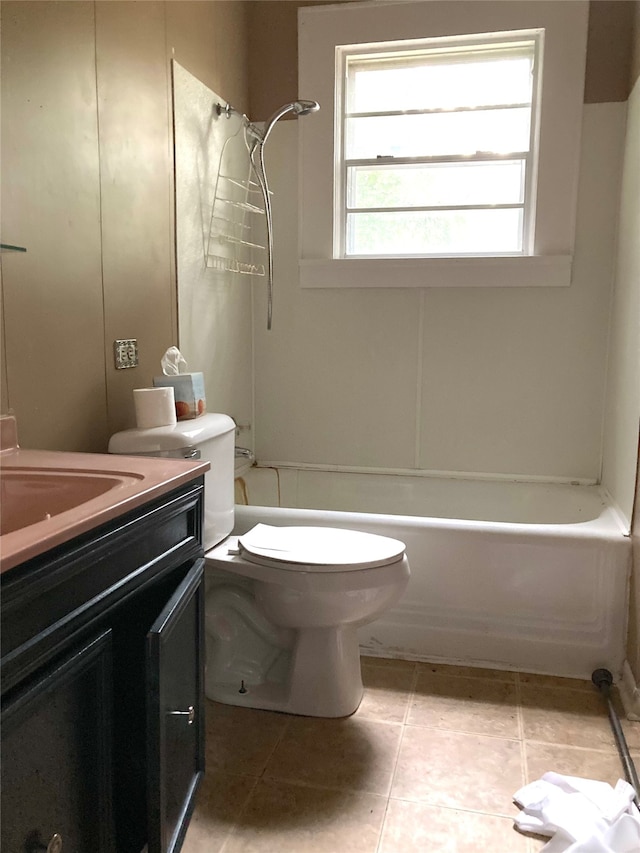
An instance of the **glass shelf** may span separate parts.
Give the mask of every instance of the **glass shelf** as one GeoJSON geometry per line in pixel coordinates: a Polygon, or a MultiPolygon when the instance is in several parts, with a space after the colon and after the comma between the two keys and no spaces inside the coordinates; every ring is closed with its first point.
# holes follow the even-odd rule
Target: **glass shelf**
{"type": "Polygon", "coordinates": [[[0,253],[17,252],[27,252],[26,248],[18,246],[2,243],[0,243],[0,253]]]}

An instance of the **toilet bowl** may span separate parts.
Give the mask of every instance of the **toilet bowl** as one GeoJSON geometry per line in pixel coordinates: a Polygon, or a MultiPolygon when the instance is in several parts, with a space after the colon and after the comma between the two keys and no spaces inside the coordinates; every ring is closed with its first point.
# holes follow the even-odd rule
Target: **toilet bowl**
{"type": "Polygon", "coordinates": [[[357,629],[397,602],[406,587],[410,572],[404,544],[396,539],[350,530],[314,527],[274,527],[258,525],[241,537],[231,536],[204,555],[210,572],[205,612],[219,614],[216,626],[207,617],[207,671],[204,685],[208,698],[225,703],[312,716],[337,717],[349,715],[357,709],[363,694],[357,629]],[[230,586],[241,586],[243,595],[230,595],[230,586]],[[225,644],[236,662],[234,666],[225,657],[225,644]]]}
{"type": "Polygon", "coordinates": [[[203,459],[211,464],[205,476],[203,543],[207,563],[205,617],[206,666],[205,689],[208,698],[225,703],[312,716],[339,717],[355,712],[363,695],[357,629],[397,602],[407,585],[410,570],[402,541],[352,530],[317,527],[270,527],[262,524],[240,537],[231,535],[234,523],[234,421],[224,414],[205,414],[193,419],[162,427],[126,430],[112,435],[108,446],[111,453],[203,459]]]}

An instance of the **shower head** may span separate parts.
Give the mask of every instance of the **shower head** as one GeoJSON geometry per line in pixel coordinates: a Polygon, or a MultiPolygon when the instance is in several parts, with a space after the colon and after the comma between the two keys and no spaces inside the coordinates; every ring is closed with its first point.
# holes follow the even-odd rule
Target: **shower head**
{"type": "Polygon", "coordinates": [[[297,116],[303,116],[320,109],[319,105],[316,101],[308,100],[299,100],[280,107],[265,123],[263,131],[252,125],[251,130],[252,135],[262,144],[265,142],[273,127],[279,119],[291,111],[297,116]]]}
{"type": "Polygon", "coordinates": [[[319,110],[320,106],[318,102],[311,100],[300,100],[293,103],[292,106],[293,110],[296,115],[305,115],[319,110]]]}

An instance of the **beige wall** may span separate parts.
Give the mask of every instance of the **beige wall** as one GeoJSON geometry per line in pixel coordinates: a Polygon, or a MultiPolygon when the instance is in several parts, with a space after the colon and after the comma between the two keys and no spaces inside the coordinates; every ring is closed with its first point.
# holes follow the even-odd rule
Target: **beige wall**
{"type": "Polygon", "coordinates": [[[246,3],[241,0],[176,0],[164,3],[167,23],[167,46],[178,62],[211,89],[224,97],[240,111],[249,112],[248,76],[247,15],[246,3]]]}
{"type": "Polygon", "coordinates": [[[634,0],[633,4],[634,10],[634,15],[632,25],[632,53],[630,65],[630,82],[629,89],[631,90],[640,76],[640,0],[634,0]]]}
{"type": "Polygon", "coordinates": [[[164,350],[177,340],[173,215],[172,130],[170,87],[171,56],[243,110],[248,109],[245,5],[237,2],[14,2],[2,2],[2,240],[27,246],[27,255],[2,255],[3,327],[2,409],[16,413],[22,446],[103,452],[111,432],[133,425],[132,388],[150,384],[164,350]],[[139,340],[140,367],[117,372],[113,362],[113,340],[131,337],[139,340]]]}
{"type": "Polygon", "coordinates": [[[316,4],[297,0],[286,2],[279,0],[248,0],[248,33],[249,43],[250,117],[256,121],[265,120],[282,104],[307,96],[298,92],[297,43],[297,11],[300,6],[316,4]]]}
{"type": "Polygon", "coordinates": [[[27,246],[26,255],[2,255],[8,403],[18,416],[23,445],[97,450],[106,440],[106,402],[101,264],[100,174],[93,3],[2,3],[2,241],[27,246]]]}
{"type": "Polygon", "coordinates": [[[175,342],[171,221],[171,175],[169,79],[165,43],[165,12],[163,2],[129,3],[96,3],[96,70],[99,130],[99,153],[102,238],[101,246],[108,432],[130,426],[131,389],[149,384],[163,351],[175,342]],[[116,370],[113,364],[113,340],[132,337],[138,340],[140,363],[138,369],[116,370]]]}
{"type": "Polygon", "coordinates": [[[631,69],[634,35],[633,31],[637,0],[590,0],[589,29],[585,83],[585,103],[598,103],[616,101],[626,101],[632,88],[631,69]]]}

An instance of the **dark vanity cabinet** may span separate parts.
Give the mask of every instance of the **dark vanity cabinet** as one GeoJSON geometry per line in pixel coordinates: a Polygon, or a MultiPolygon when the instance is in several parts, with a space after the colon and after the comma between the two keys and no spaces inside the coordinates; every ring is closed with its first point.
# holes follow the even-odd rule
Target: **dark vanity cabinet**
{"type": "Polygon", "coordinates": [[[2,792],[0,833],[2,853],[127,853],[179,851],[184,838],[204,764],[203,626],[204,622],[202,531],[203,482],[201,477],[136,510],[2,574],[1,607],[2,681],[1,756],[2,792]]]}

